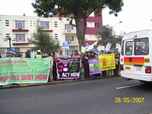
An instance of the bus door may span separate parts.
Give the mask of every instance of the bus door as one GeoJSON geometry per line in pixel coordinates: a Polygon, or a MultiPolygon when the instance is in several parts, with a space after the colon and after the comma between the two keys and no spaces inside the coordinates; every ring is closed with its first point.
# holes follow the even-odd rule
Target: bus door
{"type": "Polygon", "coordinates": [[[133,51],[134,45],[132,44],[134,44],[133,40],[125,40],[124,43],[124,52],[123,61],[123,65],[124,71],[130,72],[133,70],[133,66],[134,65],[130,64],[132,60],[133,55],[133,51]]]}

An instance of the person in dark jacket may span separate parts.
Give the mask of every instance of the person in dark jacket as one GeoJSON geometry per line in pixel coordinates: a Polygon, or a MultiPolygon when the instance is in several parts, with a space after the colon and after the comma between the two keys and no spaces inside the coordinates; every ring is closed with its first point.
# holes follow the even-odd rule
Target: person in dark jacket
{"type": "Polygon", "coordinates": [[[90,77],[89,74],[89,66],[88,59],[88,55],[85,53],[82,57],[82,63],[84,70],[84,76],[86,79],[90,77]]]}

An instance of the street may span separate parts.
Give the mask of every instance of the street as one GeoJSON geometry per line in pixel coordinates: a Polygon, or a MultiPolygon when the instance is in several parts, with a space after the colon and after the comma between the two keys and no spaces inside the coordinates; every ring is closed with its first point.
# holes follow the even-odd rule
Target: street
{"type": "Polygon", "coordinates": [[[33,87],[22,88],[2,89],[0,91],[0,114],[148,114],[152,113],[152,86],[150,86],[144,85],[136,81],[132,80],[128,81],[120,78],[121,77],[117,77],[115,78],[96,80],[84,81],[54,85],[41,86],[33,87]],[[142,103],[135,103],[131,102],[127,104],[127,103],[123,102],[119,103],[115,103],[115,98],[118,97],[130,97],[130,98],[134,97],[141,98],[139,97],[144,97],[144,102],[142,103]]]}

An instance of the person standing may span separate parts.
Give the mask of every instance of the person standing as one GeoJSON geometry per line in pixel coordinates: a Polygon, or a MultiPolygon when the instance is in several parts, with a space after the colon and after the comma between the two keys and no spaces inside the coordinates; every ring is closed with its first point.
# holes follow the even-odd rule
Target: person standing
{"type": "Polygon", "coordinates": [[[42,58],[41,51],[39,50],[37,50],[36,58],[42,58]]]}
{"type": "Polygon", "coordinates": [[[70,56],[73,58],[80,58],[80,54],[79,54],[78,50],[75,50],[73,54],[70,56]]]}

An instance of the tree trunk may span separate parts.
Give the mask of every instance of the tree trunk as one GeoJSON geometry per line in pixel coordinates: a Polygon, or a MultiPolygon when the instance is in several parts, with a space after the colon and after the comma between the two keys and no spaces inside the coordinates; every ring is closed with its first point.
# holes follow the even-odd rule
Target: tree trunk
{"type": "Polygon", "coordinates": [[[78,40],[80,53],[81,51],[81,47],[83,44],[84,39],[85,41],[85,37],[86,23],[86,18],[75,18],[76,26],[76,33],[78,40]]]}

